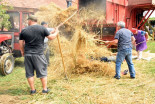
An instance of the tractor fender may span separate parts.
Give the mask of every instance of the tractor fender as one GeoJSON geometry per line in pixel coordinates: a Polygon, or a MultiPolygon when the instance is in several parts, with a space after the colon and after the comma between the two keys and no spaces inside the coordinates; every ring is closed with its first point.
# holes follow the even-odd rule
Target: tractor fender
{"type": "Polygon", "coordinates": [[[3,41],[7,40],[12,39],[12,36],[8,34],[0,34],[0,43],[3,41]]]}

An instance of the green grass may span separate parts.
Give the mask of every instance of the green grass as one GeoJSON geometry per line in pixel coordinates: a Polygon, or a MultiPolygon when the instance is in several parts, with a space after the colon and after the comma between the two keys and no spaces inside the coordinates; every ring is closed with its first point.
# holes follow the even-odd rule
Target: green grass
{"type": "Polygon", "coordinates": [[[147,44],[147,48],[148,46],[147,50],[144,51],[149,51],[149,49],[151,53],[155,53],[155,41],[148,41],[147,44]]]}
{"type": "MultiPolygon", "coordinates": [[[[147,63],[145,67],[147,68],[145,69],[141,69],[144,70],[144,72],[148,73],[154,76],[155,76],[155,60],[151,60],[153,61],[147,62],[147,63]],[[146,71],[146,69],[147,69],[147,70],[146,71]]],[[[143,64],[143,63],[142,62],[142,64],[143,64]]]]}
{"type": "MultiPolygon", "coordinates": [[[[12,99],[10,100],[15,102],[13,103],[32,104],[42,104],[40,103],[46,104],[50,103],[51,104],[119,104],[133,104],[154,104],[155,102],[155,59],[148,61],[143,60],[137,61],[135,60],[133,61],[135,66],[136,72],[136,79],[131,79],[129,78],[129,74],[126,76],[122,76],[120,80],[117,80],[112,77],[96,76],[94,76],[94,74],[87,73],[82,75],[72,75],[69,79],[68,81],[63,78],[54,78],[52,74],[49,74],[48,81],[48,86],[51,90],[52,91],[48,94],[44,95],[41,94],[42,88],[39,78],[35,80],[35,86],[37,90],[37,94],[33,96],[29,95],[29,87],[27,81],[25,77],[25,73],[23,61],[23,58],[18,58],[20,59],[16,59],[16,63],[14,71],[9,75],[4,77],[0,75],[0,101],[4,101],[1,96],[5,96],[6,99],[12,99]],[[14,96],[19,98],[14,100],[14,96]]],[[[122,64],[122,71],[127,68],[127,64],[122,64]]],[[[150,41],[149,43],[148,41],[148,47],[153,46],[154,42],[150,41]]],[[[155,52],[155,48],[150,48],[148,49],[152,51],[150,52],[155,52]]],[[[4,103],[10,103],[9,102],[5,101],[7,102],[1,102],[4,103]]]]}
{"type": "MultiPolygon", "coordinates": [[[[155,63],[155,60],[153,60],[148,63],[150,64],[146,66],[148,70],[146,70],[144,71],[150,73],[155,76],[155,65],[154,67],[155,63]]],[[[149,48],[145,51],[150,51],[151,53],[155,53],[155,41],[148,41],[147,45],[148,47],[149,48]]]]}

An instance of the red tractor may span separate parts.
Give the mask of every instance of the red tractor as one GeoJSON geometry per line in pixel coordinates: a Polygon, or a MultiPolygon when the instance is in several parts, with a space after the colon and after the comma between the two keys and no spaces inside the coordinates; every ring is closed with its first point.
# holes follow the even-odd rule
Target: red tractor
{"type": "Polygon", "coordinates": [[[27,19],[30,13],[31,14],[33,13],[32,9],[30,12],[26,12],[22,9],[18,9],[18,11],[12,10],[14,11],[8,11],[7,14],[9,14],[10,17],[9,20],[11,24],[11,28],[9,29],[5,29],[4,27],[0,29],[0,74],[5,76],[6,75],[10,74],[13,71],[14,67],[15,59],[13,58],[17,57],[21,57],[21,54],[19,44],[19,34],[23,28],[27,26],[27,19]]]}
{"type": "Polygon", "coordinates": [[[14,40],[14,36],[13,32],[1,32],[0,35],[0,71],[2,75],[6,75],[11,73],[14,67],[14,58],[12,52],[14,45],[13,47],[14,40]]]}

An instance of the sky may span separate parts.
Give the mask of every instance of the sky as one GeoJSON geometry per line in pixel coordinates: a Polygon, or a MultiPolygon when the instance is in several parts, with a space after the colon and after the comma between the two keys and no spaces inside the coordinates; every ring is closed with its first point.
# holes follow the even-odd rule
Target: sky
{"type": "MultiPolygon", "coordinates": [[[[151,17],[155,17],[155,10],[150,17],[151,19],[151,17]]],[[[143,17],[147,12],[146,10],[143,14],[143,17]]],[[[148,15],[147,16],[149,16],[149,14],[152,12],[150,11],[148,15]]],[[[146,17],[146,18],[147,18],[147,17],[146,17]]]]}
{"type": "Polygon", "coordinates": [[[154,11],[150,17],[155,17],[155,11],[154,11]]]}

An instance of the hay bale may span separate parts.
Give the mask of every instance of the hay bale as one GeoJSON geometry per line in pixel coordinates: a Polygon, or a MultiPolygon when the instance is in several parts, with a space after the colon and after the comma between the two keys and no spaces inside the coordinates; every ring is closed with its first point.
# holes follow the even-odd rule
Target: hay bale
{"type": "MultiPolygon", "coordinates": [[[[62,51],[64,57],[67,73],[69,74],[73,73],[80,74],[92,72],[100,72],[101,75],[112,75],[114,71],[114,63],[107,63],[101,62],[98,60],[91,60],[91,56],[95,57],[110,56],[111,54],[111,52],[107,49],[104,47],[99,47],[93,42],[95,41],[89,41],[92,40],[93,36],[88,36],[88,32],[87,34],[84,30],[78,29],[77,30],[70,41],[66,39],[66,38],[62,36],[59,38],[61,43],[62,51]]],[[[58,44],[56,38],[55,40],[50,42],[50,47],[54,48],[54,52],[55,56],[53,58],[51,62],[52,63],[50,67],[51,70],[55,71],[61,75],[63,74],[63,69],[62,62],[59,50],[58,44]],[[59,72],[56,71],[60,70],[59,71],[59,72]]]]}
{"type": "MultiPolygon", "coordinates": [[[[112,62],[111,64],[107,63],[101,62],[98,60],[92,60],[91,57],[96,57],[109,56],[112,54],[111,53],[106,47],[102,46],[97,46],[95,42],[93,41],[94,37],[95,34],[88,32],[84,31],[84,30],[81,25],[81,22],[78,22],[92,17],[92,14],[89,18],[89,15],[85,15],[84,18],[79,18],[86,12],[80,12],[79,15],[78,15],[74,17],[70,20],[65,23],[59,30],[60,30],[60,34],[59,38],[62,50],[62,53],[65,61],[64,63],[66,67],[66,73],[69,74],[75,73],[78,74],[93,72],[99,72],[99,74],[104,75],[112,75],[114,71],[114,65],[112,62]]],[[[76,11],[76,8],[71,7],[65,10],[60,9],[56,6],[53,4],[48,5],[50,6],[45,7],[41,7],[39,12],[36,13],[36,17],[37,15],[39,19],[39,22],[43,21],[47,21],[48,22],[50,27],[54,27],[57,26],[64,21],[76,11]]],[[[63,68],[62,61],[59,48],[57,39],[54,40],[49,42],[50,50],[53,51],[54,55],[50,60],[49,72],[55,75],[61,76],[64,73],[63,68]]]]}

